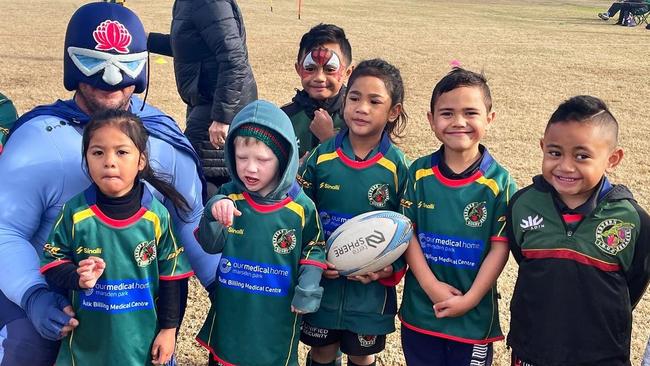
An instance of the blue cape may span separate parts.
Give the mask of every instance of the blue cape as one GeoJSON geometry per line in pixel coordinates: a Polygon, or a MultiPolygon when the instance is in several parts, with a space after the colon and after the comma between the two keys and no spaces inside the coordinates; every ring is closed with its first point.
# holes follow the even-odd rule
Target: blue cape
{"type": "MultiPolygon", "coordinates": [[[[150,135],[168,143],[177,149],[185,152],[192,157],[195,162],[200,179],[202,183],[202,197],[204,202],[207,194],[206,183],[200,160],[194,149],[173,119],[165,114],[161,111],[147,104],[143,104],[142,100],[134,96],[131,99],[131,111],[141,119],[146,129],[150,135]]],[[[49,105],[38,106],[21,116],[15,123],[10,132],[8,138],[10,138],[12,133],[26,122],[36,117],[47,115],[54,116],[83,127],[90,121],[91,117],[80,110],[74,100],[58,100],[54,103],[49,105]]]]}

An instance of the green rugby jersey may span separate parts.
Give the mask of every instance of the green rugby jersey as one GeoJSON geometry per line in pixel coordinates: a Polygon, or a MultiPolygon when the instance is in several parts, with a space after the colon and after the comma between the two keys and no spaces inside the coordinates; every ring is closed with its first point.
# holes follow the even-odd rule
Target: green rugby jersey
{"type": "MultiPolygon", "coordinates": [[[[442,149],[416,160],[409,169],[409,185],[402,203],[403,214],[410,218],[414,224],[421,248],[429,267],[439,281],[447,283],[465,293],[470,289],[493,242],[503,242],[496,245],[507,245],[505,230],[505,215],[508,202],[516,187],[509,173],[492,158],[488,151],[484,150],[478,171],[466,179],[448,179],[441,174],[438,165],[444,157],[442,149]]],[[[407,271],[400,318],[404,326],[421,333],[465,343],[489,343],[503,338],[499,323],[496,284],[476,306],[461,317],[435,318],[433,304],[412,273],[407,271]]]]}
{"type": "MultiPolygon", "coordinates": [[[[311,132],[310,127],[312,119],[309,116],[307,111],[298,102],[293,102],[282,107],[282,109],[289,117],[293,126],[295,134],[298,140],[298,148],[299,146],[298,156],[301,157],[306,153],[310,151],[320,143],[317,137],[311,132]]],[[[346,126],[342,116],[342,108],[328,112],[333,120],[333,128],[338,131],[346,126]]],[[[339,93],[345,93],[344,89],[339,93]]]]}
{"type": "Polygon", "coordinates": [[[142,208],[129,219],[117,220],[107,217],[96,205],[96,186],[92,185],[85,191],[77,195],[65,204],[45,246],[41,262],[41,272],[65,263],[76,263],[91,256],[101,257],[106,262],[106,268],[94,288],[80,291],[71,291],[70,297],[79,325],[62,342],[56,365],[151,365],[151,346],[158,332],[156,302],[158,297],[159,281],[187,278],[193,274],[183,252],[183,247],[177,243],[172,232],[169,212],[147,189],[143,189],[142,208]]]}
{"type": "Polygon", "coordinates": [[[541,176],[533,178],[533,184],[519,191],[512,199],[507,217],[507,230],[512,253],[519,265],[518,275],[511,303],[511,323],[508,344],[517,356],[528,362],[541,365],[629,365],[632,322],[632,310],[646,290],[650,276],[650,217],[636,202],[627,188],[621,185],[612,185],[604,178],[600,190],[595,192],[596,203],[590,212],[563,214],[553,199],[559,197],[551,185],[541,176]]]}
{"type": "MultiPolygon", "coordinates": [[[[356,161],[348,156],[354,156],[346,129],[335,137],[318,146],[312,153],[299,172],[298,178],[307,194],[313,199],[319,212],[326,238],[346,220],[362,213],[377,210],[399,211],[399,203],[406,186],[408,169],[404,155],[384,134],[377,148],[371,153],[369,158],[363,161],[356,161]]],[[[322,278],[321,285],[325,288],[319,311],[305,316],[305,321],[314,326],[329,329],[345,329],[356,333],[374,335],[394,332],[394,317],[397,311],[396,293],[393,286],[385,286],[377,281],[365,285],[360,282],[341,277],[333,280],[322,278]]]]}
{"type": "Polygon", "coordinates": [[[307,197],[298,184],[294,183],[286,199],[274,204],[260,204],[255,202],[248,193],[237,189],[235,183],[229,183],[221,187],[220,193],[233,200],[242,215],[235,218],[228,232],[217,272],[216,287],[211,296],[212,306],[196,340],[209,349],[214,359],[222,365],[262,366],[271,365],[297,365],[297,349],[300,331],[300,316],[290,311],[291,303],[298,280],[300,265],[313,265],[325,269],[324,244],[320,224],[313,202],[307,197]]]}

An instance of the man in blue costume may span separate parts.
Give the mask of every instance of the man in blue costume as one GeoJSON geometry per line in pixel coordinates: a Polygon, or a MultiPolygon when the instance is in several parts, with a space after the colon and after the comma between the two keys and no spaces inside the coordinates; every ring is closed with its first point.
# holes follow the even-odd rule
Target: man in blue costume
{"type": "Polygon", "coordinates": [[[169,208],[178,238],[184,246],[194,270],[205,287],[213,283],[219,256],[209,256],[201,250],[193,235],[201,216],[204,185],[197,155],[172,118],[132,95],[144,91],[147,85],[147,60],[146,37],[142,23],[132,11],[120,5],[98,2],[82,6],[71,17],[66,34],[64,54],[64,86],[75,93],[72,99],[36,108],[22,116],[13,127],[0,159],[0,266],[3,270],[0,279],[0,366],[16,365],[51,366],[56,358],[59,339],[73,329],[77,322],[65,308],[70,305],[66,298],[49,288],[39,271],[39,256],[57,215],[66,201],[90,185],[89,177],[82,168],[81,141],[82,130],[92,114],[107,109],[129,109],[141,117],[150,135],[149,142],[150,161],[155,170],[168,176],[174,186],[190,204],[191,212],[179,212],[158,193],[157,197],[169,208]]]}

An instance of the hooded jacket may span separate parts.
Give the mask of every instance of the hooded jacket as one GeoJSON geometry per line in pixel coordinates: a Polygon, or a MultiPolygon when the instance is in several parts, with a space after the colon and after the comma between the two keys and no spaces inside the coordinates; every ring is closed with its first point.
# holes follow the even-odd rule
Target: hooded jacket
{"type": "Polygon", "coordinates": [[[297,345],[300,328],[299,316],[291,312],[292,306],[304,312],[312,312],[318,309],[323,291],[319,284],[325,261],[323,234],[320,221],[314,205],[295,180],[298,166],[297,144],[290,120],[279,108],[268,102],[259,100],[247,105],[234,119],[225,146],[227,167],[233,180],[222,186],[219,191],[207,204],[196,235],[199,242],[207,253],[222,253],[222,259],[216,271],[216,286],[211,292],[212,306],[205,323],[197,338],[200,343],[210,350],[214,360],[227,364],[250,365],[297,365],[297,345]],[[285,139],[290,152],[286,167],[279,174],[278,185],[266,197],[247,190],[236,172],[234,140],[240,127],[252,123],[272,130],[285,139]],[[214,203],[224,199],[231,199],[243,215],[234,217],[231,227],[225,227],[215,220],[211,212],[214,203]],[[251,345],[257,352],[249,352],[251,345]]]}

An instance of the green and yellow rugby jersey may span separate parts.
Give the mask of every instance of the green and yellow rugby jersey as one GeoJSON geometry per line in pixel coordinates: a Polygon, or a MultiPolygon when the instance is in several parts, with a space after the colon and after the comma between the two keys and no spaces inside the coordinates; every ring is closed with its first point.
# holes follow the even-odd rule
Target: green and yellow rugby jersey
{"type": "MultiPolygon", "coordinates": [[[[326,238],[348,219],[365,212],[380,210],[398,211],[400,200],[407,185],[408,168],[403,153],[391,143],[387,135],[383,135],[378,146],[371,152],[366,160],[358,161],[353,158],[354,154],[348,138],[348,131],[344,130],[335,137],[318,146],[300,169],[298,178],[307,194],[313,199],[319,212],[326,238]]],[[[325,290],[319,311],[305,316],[305,320],[313,326],[329,329],[345,329],[356,333],[372,335],[386,334],[394,331],[394,317],[397,312],[397,301],[394,286],[385,286],[377,280],[367,285],[341,277],[333,280],[322,278],[321,283],[325,290]]],[[[397,271],[394,277],[398,282],[403,274],[403,263],[393,268],[397,271]]]]}
{"type": "Polygon", "coordinates": [[[221,365],[263,366],[270,365],[297,365],[297,350],[300,332],[300,316],[291,312],[291,304],[298,281],[300,265],[313,265],[325,269],[324,243],[319,219],[312,201],[307,197],[298,184],[294,183],[285,199],[274,204],[262,204],[255,202],[248,193],[237,188],[237,184],[229,183],[221,187],[219,192],[233,201],[242,215],[234,218],[233,226],[229,227],[216,276],[216,288],[211,295],[212,306],[197,339],[205,347],[210,350],[213,358],[221,365]]]}
{"type": "MultiPolygon", "coordinates": [[[[442,148],[436,152],[415,161],[409,169],[409,185],[402,203],[402,212],[414,222],[417,236],[427,263],[437,279],[453,286],[464,293],[470,289],[493,242],[503,242],[496,245],[508,245],[505,231],[505,218],[508,201],[517,188],[509,173],[494,160],[485,148],[479,168],[474,174],[464,179],[448,179],[441,174],[439,164],[443,158],[442,148]]],[[[475,308],[460,317],[439,319],[435,317],[432,303],[412,273],[407,271],[403,299],[400,311],[400,318],[404,326],[421,333],[465,343],[487,343],[503,339],[498,317],[496,284],[486,295],[475,308]]]]}
{"type": "Polygon", "coordinates": [[[63,339],[56,365],[151,365],[151,346],[158,331],[156,303],[158,297],[159,281],[187,278],[193,274],[183,252],[183,247],[177,243],[172,232],[169,212],[147,189],[143,189],[142,208],[129,219],[115,220],[108,217],[96,206],[96,185],[92,186],[66,203],[44,248],[41,272],[65,263],[76,263],[91,256],[101,257],[106,262],[106,268],[93,289],[71,292],[70,297],[79,325],[69,336],[63,339]]]}

